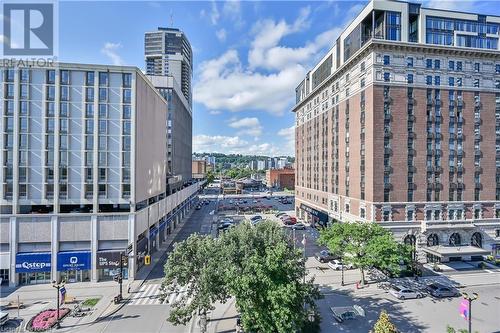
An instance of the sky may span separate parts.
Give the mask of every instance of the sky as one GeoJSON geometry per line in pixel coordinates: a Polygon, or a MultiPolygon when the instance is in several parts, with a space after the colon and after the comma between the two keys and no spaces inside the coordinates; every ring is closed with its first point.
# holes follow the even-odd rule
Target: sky
{"type": "MultiPolygon", "coordinates": [[[[60,61],[103,64],[132,65],[144,69],[144,32],[171,25],[184,31],[191,43],[194,56],[193,91],[193,152],[211,152],[253,154],[273,156],[282,155],[294,156],[294,115],[291,111],[295,100],[295,87],[301,82],[308,70],[312,68],[332,46],[340,33],[365,5],[368,1],[332,1],[108,1],[90,2],[61,1],[59,5],[59,57],[60,61]]],[[[423,0],[424,6],[500,15],[498,2],[423,0]]]]}

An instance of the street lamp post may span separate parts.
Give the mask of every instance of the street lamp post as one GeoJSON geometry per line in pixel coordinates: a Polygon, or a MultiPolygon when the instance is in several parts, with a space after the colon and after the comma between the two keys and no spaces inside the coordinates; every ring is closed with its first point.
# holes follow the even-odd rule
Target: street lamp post
{"type": "Polygon", "coordinates": [[[466,293],[465,292],[461,294],[465,300],[468,301],[468,315],[467,313],[468,319],[468,332],[471,333],[472,333],[472,321],[471,323],[472,317],[472,302],[478,299],[478,294],[476,293],[472,293],[472,296],[470,296],[466,293]]]}
{"type": "Polygon", "coordinates": [[[65,281],[62,281],[58,283],[54,280],[52,283],[52,285],[57,291],[57,310],[56,317],[57,315],[56,322],[56,328],[59,329],[61,328],[60,323],[60,315],[59,317],[60,311],[60,292],[61,288],[63,288],[65,284],[65,281]]]}
{"type": "Polygon", "coordinates": [[[342,262],[341,269],[341,286],[344,286],[344,261],[342,257],[341,259],[341,264],[342,262]]]}

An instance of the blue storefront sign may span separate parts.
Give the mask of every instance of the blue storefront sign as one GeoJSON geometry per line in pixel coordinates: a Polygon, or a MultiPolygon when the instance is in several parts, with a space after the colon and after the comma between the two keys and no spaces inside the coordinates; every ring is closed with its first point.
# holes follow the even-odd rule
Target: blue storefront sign
{"type": "Polygon", "coordinates": [[[51,252],[44,252],[42,253],[20,253],[16,254],[16,263],[15,267],[16,269],[16,273],[26,273],[47,272],[51,271],[51,252]]]}
{"type": "Polygon", "coordinates": [[[59,252],[57,258],[57,271],[80,270],[91,270],[91,251],[72,251],[70,252],[59,252]]]}

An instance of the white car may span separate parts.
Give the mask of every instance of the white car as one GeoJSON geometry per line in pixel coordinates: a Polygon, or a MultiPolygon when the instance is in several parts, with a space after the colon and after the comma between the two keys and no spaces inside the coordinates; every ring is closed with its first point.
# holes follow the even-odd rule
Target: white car
{"type": "MultiPolygon", "coordinates": [[[[335,259],[329,262],[328,261],[328,266],[333,269],[336,270],[342,270],[342,268],[343,264],[338,260],[335,259]]],[[[345,266],[344,264],[344,269],[352,269],[355,267],[351,264],[346,264],[345,266]]]]}
{"type": "Polygon", "coordinates": [[[407,299],[421,298],[425,296],[422,292],[416,291],[412,289],[401,286],[395,285],[390,288],[389,293],[395,297],[402,300],[407,299]]]}

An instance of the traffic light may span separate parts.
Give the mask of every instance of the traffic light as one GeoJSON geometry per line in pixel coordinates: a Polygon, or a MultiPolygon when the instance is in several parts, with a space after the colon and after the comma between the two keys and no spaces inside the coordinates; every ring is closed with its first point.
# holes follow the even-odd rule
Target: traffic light
{"type": "Polygon", "coordinates": [[[151,259],[150,255],[146,255],[144,258],[144,264],[146,265],[150,265],[151,263],[151,259]]]}
{"type": "Polygon", "coordinates": [[[122,274],[119,273],[115,275],[113,279],[114,279],[115,282],[122,283],[122,274]]]}

